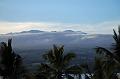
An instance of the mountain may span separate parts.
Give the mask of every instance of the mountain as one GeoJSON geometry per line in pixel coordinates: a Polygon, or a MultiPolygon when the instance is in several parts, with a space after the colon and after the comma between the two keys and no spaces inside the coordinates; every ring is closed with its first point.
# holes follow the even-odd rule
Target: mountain
{"type": "Polygon", "coordinates": [[[45,31],[35,30],[28,30],[30,31],[25,31],[12,33],[6,33],[9,34],[18,34],[31,33],[40,33],[45,31]]]}
{"type": "MultiPolygon", "coordinates": [[[[27,31],[15,32],[14,33],[10,32],[12,33],[8,33],[5,35],[18,34],[26,34],[35,33],[48,32],[46,31],[34,30],[29,30],[27,31]]],[[[87,33],[80,31],[67,30],[65,30],[61,32],[68,33],[72,33],[75,32],[73,33],[78,32],[80,34],[87,34],[87,33]]],[[[53,32],[60,32],[58,31],[50,31],[53,32]]]]}
{"type": "Polygon", "coordinates": [[[80,31],[76,31],[70,30],[66,30],[62,32],[64,32],[72,33],[73,32],[79,32],[81,34],[87,34],[87,33],[80,31]]]}
{"type": "Polygon", "coordinates": [[[66,30],[63,32],[75,32],[72,30],[66,30]]]}
{"type": "Polygon", "coordinates": [[[81,34],[81,31],[69,31],[71,30],[60,32],[45,32],[37,30],[29,30],[31,31],[26,31],[20,32],[16,34],[16,33],[1,35],[0,36],[0,42],[5,41],[6,41],[10,38],[12,38],[13,42],[12,43],[14,49],[16,53],[18,53],[23,57],[25,64],[26,64],[30,67],[33,67],[30,65],[36,65],[34,64],[42,62],[45,60],[42,60],[42,55],[46,52],[51,48],[52,48],[53,44],[60,45],[64,45],[65,47],[65,52],[75,52],[77,54],[77,58],[74,61],[74,63],[83,63],[81,62],[86,61],[93,62],[93,57],[94,59],[95,52],[94,48],[97,46],[101,46],[107,48],[111,48],[112,43],[114,43],[112,36],[113,35],[105,34],[87,34],[83,32],[81,34]]]}
{"type": "Polygon", "coordinates": [[[45,31],[35,30],[31,30],[27,31],[23,31],[19,33],[38,33],[43,32],[45,31]]]}

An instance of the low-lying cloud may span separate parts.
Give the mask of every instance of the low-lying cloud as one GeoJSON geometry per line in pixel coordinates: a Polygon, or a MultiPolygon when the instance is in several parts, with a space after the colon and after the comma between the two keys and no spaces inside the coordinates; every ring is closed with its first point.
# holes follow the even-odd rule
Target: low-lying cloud
{"type": "Polygon", "coordinates": [[[0,34],[2,34],[12,32],[17,32],[27,30],[35,29],[43,31],[59,31],[68,30],[81,31],[86,32],[92,34],[112,34],[112,29],[116,29],[117,30],[119,24],[120,26],[120,21],[107,21],[109,22],[105,22],[93,24],[77,24],[65,23],[61,23],[45,22],[0,22],[0,34]]]}

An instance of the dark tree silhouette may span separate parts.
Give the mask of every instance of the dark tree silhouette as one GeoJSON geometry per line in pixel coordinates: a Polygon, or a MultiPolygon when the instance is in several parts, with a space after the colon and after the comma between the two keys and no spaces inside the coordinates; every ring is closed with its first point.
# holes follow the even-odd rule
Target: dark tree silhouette
{"type": "Polygon", "coordinates": [[[52,50],[51,50],[47,53],[43,55],[43,57],[47,62],[45,64],[41,64],[39,70],[40,74],[41,72],[40,76],[42,73],[42,76],[45,75],[44,79],[62,79],[62,74],[65,74],[71,72],[72,73],[76,73],[74,72],[78,73],[81,73],[81,69],[79,66],[78,68],[75,66],[70,66],[70,64],[69,64],[74,57],[75,59],[75,54],[74,53],[70,53],[64,54],[64,46],[58,47],[55,45],[54,45],[52,50]]]}
{"type": "Polygon", "coordinates": [[[96,79],[104,79],[103,70],[103,66],[102,68],[103,64],[104,63],[100,60],[102,59],[97,58],[95,58],[95,64],[94,69],[94,73],[93,77],[96,79]]]}
{"type": "Polygon", "coordinates": [[[1,65],[0,63],[1,67],[1,71],[2,71],[1,75],[2,75],[4,79],[20,79],[20,78],[24,72],[24,69],[22,63],[22,58],[20,57],[21,56],[13,52],[15,51],[12,50],[11,41],[12,43],[12,39],[9,39],[8,42],[9,43],[1,42],[1,65]]]}
{"type": "Polygon", "coordinates": [[[96,50],[98,53],[103,53],[108,57],[112,58],[117,64],[119,64],[120,67],[120,26],[118,26],[118,35],[114,29],[113,30],[114,34],[113,37],[115,41],[114,45],[113,46],[113,50],[111,51],[105,48],[101,47],[97,47],[96,50]]]}
{"type": "Polygon", "coordinates": [[[117,59],[120,64],[120,25],[118,28],[118,35],[114,29],[113,28],[114,33],[113,37],[115,41],[115,44],[113,45],[114,47],[113,46],[115,57],[116,57],[116,61],[117,59]]]}
{"type": "Polygon", "coordinates": [[[118,33],[115,33],[117,32],[113,29],[114,34],[113,37],[115,41],[114,45],[113,43],[113,48],[110,50],[107,49],[102,47],[98,47],[97,46],[96,51],[98,54],[102,54],[104,59],[105,57],[106,59],[107,60],[103,61],[103,65],[101,65],[102,67],[102,71],[105,71],[103,72],[102,72],[105,79],[114,79],[116,77],[117,79],[116,72],[120,71],[118,70],[120,67],[120,25],[118,28],[118,33]]]}
{"type": "Polygon", "coordinates": [[[102,57],[97,57],[95,60],[95,66],[93,78],[96,79],[113,79],[112,75],[113,76],[115,72],[114,70],[116,65],[114,61],[111,59],[105,59],[102,57]]]}

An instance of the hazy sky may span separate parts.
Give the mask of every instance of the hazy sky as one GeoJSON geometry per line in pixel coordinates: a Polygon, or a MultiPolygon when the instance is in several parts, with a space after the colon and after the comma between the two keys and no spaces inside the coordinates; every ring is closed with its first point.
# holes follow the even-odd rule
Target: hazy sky
{"type": "Polygon", "coordinates": [[[59,31],[68,29],[75,30],[81,30],[90,33],[111,33],[113,28],[115,28],[115,30],[120,23],[120,0],[0,0],[0,33],[4,33],[20,31],[24,30],[37,29],[44,30],[48,31],[55,30],[59,31]]]}

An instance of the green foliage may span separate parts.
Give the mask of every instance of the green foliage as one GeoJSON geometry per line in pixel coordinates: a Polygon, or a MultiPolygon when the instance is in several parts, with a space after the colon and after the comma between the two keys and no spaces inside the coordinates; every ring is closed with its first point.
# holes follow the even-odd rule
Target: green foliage
{"type": "Polygon", "coordinates": [[[0,65],[1,65],[2,74],[1,74],[4,78],[9,79],[19,79],[22,75],[24,73],[24,69],[22,65],[22,58],[20,57],[21,56],[15,53],[14,52],[12,49],[11,42],[13,41],[10,39],[9,38],[8,43],[2,42],[1,45],[1,61],[0,65]]]}
{"type": "Polygon", "coordinates": [[[63,74],[68,73],[79,73],[77,74],[81,73],[81,68],[77,66],[70,66],[69,64],[74,57],[75,59],[75,54],[74,53],[70,53],[64,54],[64,46],[58,47],[55,45],[52,47],[54,48],[49,51],[47,52],[49,53],[44,54],[43,57],[46,61],[46,63],[45,64],[41,64],[39,68],[41,68],[39,70],[40,76],[41,74],[46,75],[46,77],[45,75],[46,79],[61,79],[62,74],[65,73],[63,74]]]}
{"type": "Polygon", "coordinates": [[[120,65],[120,25],[118,28],[118,35],[114,29],[113,30],[114,34],[113,37],[115,41],[114,45],[112,46],[114,46],[113,49],[115,49],[111,51],[105,48],[101,47],[97,47],[96,50],[97,53],[101,54],[101,53],[108,57],[112,58],[116,63],[120,65]]]}
{"type": "Polygon", "coordinates": [[[93,78],[96,79],[104,79],[103,70],[103,66],[102,68],[103,64],[103,61],[102,63],[101,59],[96,58],[95,61],[94,73],[93,78]]]}
{"type": "Polygon", "coordinates": [[[120,25],[118,28],[118,35],[115,31],[115,29],[114,31],[113,29],[114,33],[113,37],[115,41],[115,44],[112,46],[114,46],[113,50],[114,48],[114,53],[116,57],[116,58],[120,64],[120,25]]]}
{"type": "Polygon", "coordinates": [[[96,57],[95,60],[95,64],[94,71],[93,75],[94,73],[93,78],[94,79],[114,79],[112,77],[114,76],[115,72],[116,65],[114,61],[114,59],[113,61],[110,57],[109,60],[107,57],[107,59],[103,57],[96,57]]]}
{"type": "Polygon", "coordinates": [[[94,73],[94,77],[97,77],[94,79],[100,79],[98,78],[103,79],[113,79],[113,76],[116,77],[116,71],[120,66],[120,25],[118,28],[118,35],[114,29],[113,30],[114,34],[113,37],[115,41],[114,45],[113,46],[113,50],[111,50],[111,51],[105,48],[101,47],[97,47],[96,50],[97,54],[102,54],[103,57],[101,59],[97,60],[95,68],[97,69],[94,69],[98,71],[94,73]]]}

